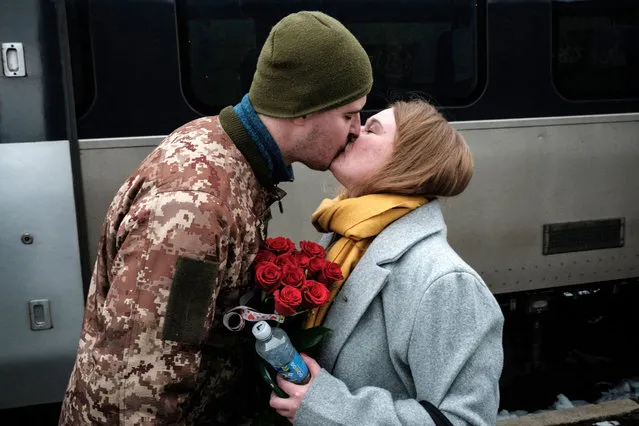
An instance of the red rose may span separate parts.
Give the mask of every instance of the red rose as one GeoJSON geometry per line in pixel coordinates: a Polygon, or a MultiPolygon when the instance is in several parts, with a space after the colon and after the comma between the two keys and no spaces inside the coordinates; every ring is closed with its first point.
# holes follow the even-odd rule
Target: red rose
{"type": "Polygon", "coordinates": [[[297,288],[302,288],[305,281],[305,273],[303,269],[296,266],[285,266],[283,269],[283,276],[281,280],[282,284],[286,286],[291,286],[297,288]]]}
{"type": "Polygon", "coordinates": [[[307,255],[302,252],[295,251],[292,254],[294,257],[299,267],[305,269],[308,267],[310,259],[307,255]]]}
{"type": "Polygon", "coordinates": [[[261,262],[256,266],[255,271],[255,277],[257,284],[269,294],[273,292],[279,285],[281,279],[283,275],[283,272],[279,266],[272,262],[261,262]]]}
{"type": "Polygon", "coordinates": [[[281,267],[288,266],[298,267],[298,264],[293,254],[289,253],[285,253],[276,257],[275,263],[279,266],[281,267]]]}
{"type": "Polygon", "coordinates": [[[320,273],[323,270],[324,266],[325,260],[321,258],[312,258],[309,262],[308,269],[311,273],[312,274],[320,273]]]}
{"type": "Polygon", "coordinates": [[[277,255],[274,253],[268,250],[264,249],[260,249],[257,254],[254,260],[255,265],[256,264],[263,261],[271,262],[275,262],[277,255]]]}
{"type": "Polygon", "coordinates": [[[307,280],[303,288],[303,294],[305,305],[309,305],[310,307],[314,307],[323,305],[329,301],[330,296],[330,292],[327,287],[323,284],[319,282],[311,280],[307,280]]]}
{"type": "Polygon", "coordinates": [[[273,251],[278,255],[286,253],[291,253],[295,249],[295,245],[292,240],[281,236],[274,238],[267,238],[264,242],[267,249],[273,251]]]}
{"type": "Polygon", "coordinates": [[[324,248],[320,245],[316,243],[309,241],[301,241],[300,244],[301,251],[305,254],[310,258],[319,257],[324,258],[326,255],[324,248]]]}
{"type": "Polygon", "coordinates": [[[337,281],[339,281],[343,279],[342,271],[339,265],[333,262],[327,261],[326,260],[323,268],[319,275],[318,280],[319,281],[327,285],[330,285],[337,281]]]}
{"type": "Polygon", "coordinates": [[[281,290],[276,290],[274,293],[275,309],[278,314],[285,316],[289,316],[295,313],[297,308],[302,303],[302,292],[297,288],[288,286],[284,286],[281,290]]]}

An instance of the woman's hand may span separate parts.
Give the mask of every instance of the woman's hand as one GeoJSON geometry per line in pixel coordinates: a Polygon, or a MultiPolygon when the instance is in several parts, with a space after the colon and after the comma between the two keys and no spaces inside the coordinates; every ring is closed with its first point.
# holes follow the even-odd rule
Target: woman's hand
{"type": "Polygon", "coordinates": [[[306,364],[311,375],[311,379],[306,385],[298,385],[287,381],[278,374],[276,379],[279,387],[290,396],[287,398],[281,398],[272,392],[270,399],[270,406],[276,410],[278,414],[286,418],[292,423],[302,400],[316,375],[320,372],[321,368],[315,360],[305,354],[301,354],[302,359],[306,364]]]}

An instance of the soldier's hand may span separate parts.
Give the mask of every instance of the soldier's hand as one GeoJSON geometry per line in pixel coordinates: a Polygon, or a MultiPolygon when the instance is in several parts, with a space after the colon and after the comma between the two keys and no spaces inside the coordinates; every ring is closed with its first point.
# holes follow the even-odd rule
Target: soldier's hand
{"type": "Polygon", "coordinates": [[[300,354],[306,364],[311,374],[311,379],[306,385],[298,385],[284,380],[279,374],[276,379],[278,386],[289,395],[289,398],[281,398],[272,392],[270,399],[270,406],[276,410],[278,414],[286,418],[292,423],[303,398],[313,381],[315,376],[320,372],[321,368],[315,360],[305,354],[300,354]]]}

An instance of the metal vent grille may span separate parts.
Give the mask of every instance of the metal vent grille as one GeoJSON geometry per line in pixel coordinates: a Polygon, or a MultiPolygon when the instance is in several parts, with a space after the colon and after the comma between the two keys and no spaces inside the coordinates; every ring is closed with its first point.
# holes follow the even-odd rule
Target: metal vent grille
{"type": "Polygon", "coordinates": [[[618,219],[613,219],[573,222],[569,223],[547,224],[543,225],[543,254],[547,255],[622,247],[624,244],[624,225],[625,221],[622,217],[618,219]]]}

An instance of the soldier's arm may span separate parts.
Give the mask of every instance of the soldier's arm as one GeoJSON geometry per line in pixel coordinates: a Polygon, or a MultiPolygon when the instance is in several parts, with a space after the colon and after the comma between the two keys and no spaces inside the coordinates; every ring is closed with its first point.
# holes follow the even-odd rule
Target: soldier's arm
{"type": "MultiPolygon", "coordinates": [[[[117,331],[108,343],[121,358],[122,368],[114,379],[124,381],[123,403],[128,421],[132,423],[170,419],[179,415],[178,402],[193,390],[199,368],[201,342],[208,337],[211,328],[216,298],[226,275],[235,273],[236,262],[227,263],[229,250],[237,243],[236,226],[229,211],[210,194],[193,190],[156,194],[136,201],[118,227],[116,242],[117,254],[110,268],[113,273],[106,308],[114,326],[111,331],[117,331]]],[[[105,372],[110,369],[108,356],[103,358],[105,372]]]]}
{"type": "MultiPolygon", "coordinates": [[[[195,326],[201,316],[212,317],[215,299],[224,278],[229,272],[236,272],[234,265],[227,265],[228,252],[237,244],[236,226],[228,209],[209,193],[194,191],[175,191],[155,195],[139,202],[132,208],[120,227],[125,234],[114,265],[117,279],[136,283],[138,304],[141,308],[153,311],[159,318],[168,315],[164,322],[156,324],[162,328],[163,334],[172,332],[171,336],[156,336],[160,338],[196,344],[195,326]],[[184,327],[191,328],[189,336],[179,335],[175,321],[180,321],[184,327]],[[204,305],[211,308],[205,311],[201,309],[204,305]],[[190,310],[183,309],[185,304],[190,310]],[[173,312],[177,309],[185,312],[173,312]]],[[[206,326],[205,321],[200,326],[200,332],[206,326]]]]}

